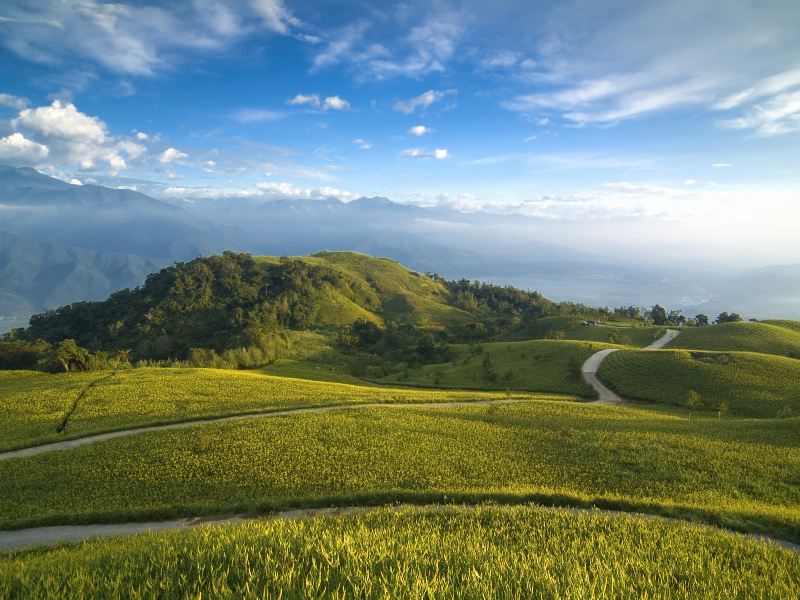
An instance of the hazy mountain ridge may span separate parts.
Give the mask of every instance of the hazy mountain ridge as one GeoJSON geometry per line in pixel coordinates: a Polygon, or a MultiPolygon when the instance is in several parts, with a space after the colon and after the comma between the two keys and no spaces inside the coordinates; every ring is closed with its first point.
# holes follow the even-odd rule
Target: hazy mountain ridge
{"type": "Polygon", "coordinates": [[[101,298],[122,287],[134,287],[142,283],[146,274],[170,263],[231,249],[259,255],[306,255],[322,250],[352,250],[375,256],[387,256],[421,272],[435,272],[452,279],[479,279],[538,290],[552,298],[595,305],[662,304],[685,309],[687,313],[732,310],[758,317],[800,317],[800,265],[770,267],[738,273],[698,272],[677,268],[661,271],[633,259],[627,265],[573,248],[539,241],[525,231],[523,216],[460,212],[450,208],[399,204],[382,197],[363,198],[347,203],[331,198],[321,200],[229,198],[206,200],[160,200],[131,190],[92,185],[73,185],[28,168],[0,167],[0,294],[0,329],[8,329],[11,315],[21,318],[13,326],[24,324],[30,314],[79,300],[101,298]]]}

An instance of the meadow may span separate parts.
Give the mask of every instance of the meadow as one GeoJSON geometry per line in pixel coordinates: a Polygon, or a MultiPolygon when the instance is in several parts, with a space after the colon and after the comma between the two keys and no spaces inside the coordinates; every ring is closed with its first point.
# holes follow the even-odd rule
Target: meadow
{"type": "Polygon", "coordinates": [[[521,342],[496,342],[472,345],[452,345],[455,356],[452,362],[416,367],[389,376],[379,381],[386,384],[403,383],[430,387],[484,389],[509,389],[569,394],[590,398],[596,398],[595,390],[585,382],[580,374],[580,365],[592,354],[605,348],[621,347],[607,343],[546,340],[534,340],[521,342]]]}
{"type": "Polygon", "coordinates": [[[501,336],[500,340],[513,341],[520,341],[534,339],[556,339],[611,343],[641,347],[649,344],[663,335],[667,328],[659,326],[644,325],[640,322],[628,319],[622,319],[595,325],[583,325],[585,321],[598,318],[589,316],[550,316],[537,319],[531,323],[501,336]]]}
{"type": "Polygon", "coordinates": [[[203,425],[187,429],[145,433],[54,453],[0,461],[0,528],[16,528],[29,525],[139,520],[174,516],[266,511],[289,507],[387,503],[392,501],[433,502],[494,500],[512,502],[534,501],[557,505],[597,506],[693,518],[738,529],[775,533],[786,539],[800,540],[800,430],[798,419],[760,420],[681,418],[631,408],[563,402],[530,401],[513,404],[457,408],[355,409],[340,413],[306,414],[203,425]]]}
{"type": "Polygon", "coordinates": [[[703,406],[701,410],[716,411],[721,404],[726,403],[730,415],[753,417],[770,417],[800,415],[800,360],[764,354],[737,352],[641,351],[623,350],[610,354],[600,367],[599,376],[611,388],[625,398],[682,406],[690,389],[699,393],[703,406]]]}
{"type": "MultiPolygon", "coordinates": [[[[140,368],[106,372],[71,373],[55,375],[29,371],[0,371],[0,396],[3,408],[3,418],[0,422],[0,450],[7,450],[131,427],[221,416],[292,408],[377,402],[388,403],[396,402],[413,403],[481,400],[506,398],[509,394],[459,391],[402,389],[315,381],[270,376],[254,372],[217,369],[161,368],[140,368]],[[56,430],[66,422],[66,426],[60,434],[56,430]]],[[[526,398],[525,393],[512,395],[526,398]]]]}
{"type": "Polygon", "coordinates": [[[398,598],[622,598],[793,598],[800,584],[800,562],[792,551],[702,526],[597,514],[579,514],[526,507],[483,506],[475,509],[453,508],[434,510],[408,508],[386,509],[348,516],[289,520],[264,520],[84,543],[77,546],[0,556],[0,596],[7,598],[121,597],[136,598],[398,598]]]}
{"type": "Polygon", "coordinates": [[[702,327],[691,327],[683,328],[680,335],[667,345],[668,348],[716,351],[741,351],[780,355],[800,359],[800,331],[788,325],[799,323],[795,321],[780,321],[781,325],[764,322],[738,322],[702,327]]]}

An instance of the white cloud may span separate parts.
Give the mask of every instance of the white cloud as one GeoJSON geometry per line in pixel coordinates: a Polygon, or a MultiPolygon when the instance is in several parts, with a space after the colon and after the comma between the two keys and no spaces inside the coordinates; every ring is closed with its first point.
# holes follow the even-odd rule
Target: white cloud
{"type": "Polygon", "coordinates": [[[420,137],[430,133],[434,130],[423,125],[417,125],[408,129],[408,133],[412,135],[420,137]]]}
{"type": "Polygon", "coordinates": [[[137,140],[142,141],[146,141],[149,139],[149,135],[147,133],[139,131],[140,132],[136,132],[136,136],[137,140]]]}
{"type": "Polygon", "coordinates": [[[287,104],[293,106],[308,106],[312,108],[324,110],[346,110],[350,108],[350,103],[337,95],[325,97],[321,100],[319,94],[298,94],[287,101],[287,104]]]}
{"type": "Polygon", "coordinates": [[[121,149],[132,157],[141,155],[144,149],[132,142],[120,141],[109,135],[106,124],[100,119],[81,112],[72,103],[54,100],[50,106],[23,109],[10,123],[13,129],[29,136],[49,148],[49,161],[52,165],[67,162],[77,163],[82,169],[93,169],[98,161],[106,163],[115,174],[126,167],[126,162],[119,153],[121,149]]]}
{"type": "Polygon", "coordinates": [[[407,100],[401,100],[394,103],[394,110],[407,114],[414,112],[418,108],[426,108],[448,96],[458,92],[454,89],[447,90],[429,90],[418,96],[407,100]]]}
{"type": "Polygon", "coordinates": [[[83,184],[80,180],[76,178],[73,178],[69,180],[69,182],[70,184],[78,186],[82,186],[83,184]]]}
{"type": "MultiPolygon", "coordinates": [[[[350,65],[357,80],[381,80],[397,76],[418,79],[428,74],[444,72],[448,64],[455,54],[456,45],[464,30],[460,13],[439,13],[431,15],[407,29],[401,26],[397,34],[373,27],[371,22],[362,20],[349,24],[331,36],[330,40],[313,59],[313,71],[345,63],[350,65]]],[[[403,6],[396,9],[402,11],[403,6]]]]}
{"type": "Polygon", "coordinates": [[[428,156],[427,152],[423,149],[419,148],[411,148],[402,151],[400,155],[404,157],[417,158],[422,158],[428,156]]]}
{"type": "Polygon", "coordinates": [[[21,133],[13,133],[0,139],[0,161],[16,164],[36,164],[40,161],[48,156],[49,150],[47,146],[32,141],[26,138],[21,133]]]}
{"type": "Polygon", "coordinates": [[[438,160],[449,158],[450,156],[447,149],[441,148],[436,149],[432,152],[428,152],[427,150],[420,148],[410,148],[401,152],[401,156],[411,158],[434,158],[438,160]]]}
{"type": "Polygon", "coordinates": [[[294,106],[298,106],[307,105],[316,108],[320,108],[320,97],[316,94],[304,95],[306,94],[298,94],[287,101],[287,104],[294,106]]]}
{"type": "Polygon", "coordinates": [[[699,183],[698,182],[698,181],[694,179],[684,179],[683,182],[684,185],[689,186],[693,186],[699,183]]]}
{"type": "Polygon", "coordinates": [[[247,123],[262,122],[278,120],[284,117],[286,115],[278,111],[274,111],[259,109],[243,109],[235,112],[231,115],[233,119],[241,123],[247,123]]]}
{"type": "Polygon", "coordinates": [[[796,90],[780,93],[765,100],[754,104],[741,116],[720,121],[719,126],[730,129],[753,129],[756,135],[764,137],[800,131],[800,87],[796,90]]]}
{"type": "Polygon", "coordinates": [[[353,142],[359,149],[366,150],[372,148],[372,144],[370,142],[363,138],[357,138],[353,140],[353,142]]]}
{"type": "Polygon", "coordinates": [[[289,33],[291,27],[296,27],[302,24],[283,4],[282,0],[250,0],[251,5],[255,11],[262,19],[267,28],[277,33],[284,34],[289,33]]]}
{"type": "Polygon", "coordinates": [[[28,60],[64,69],[64,65],[73,63],[85,68],[87,62],[116,72],[147,77],[172,66],[182,53],[206,53],[223,48],[244,37],[266,30],[286,36],[302,23],[278,0],[245,0],[234,3],[224,3],[213,0],[167,3],[108,3],[97,0],[82,0],[78,2],[5,0],[0,25],[0,45],[28,60]]]}
{"type": "Polygon", "coordinates": [[[535,141],[537,138],[538,140],[538,135],[534,134],[532,135],[530,135],[523,139],[524,143],[529,143],[535,141]]]}
{"type": "Polygon", "coordinates": [[[339,110],[337,111],[345,110],[350,108],[350,103],[338,96],[330,96],[325,98],[322,106],[323,110],[339,110]]]}
{"type": "Polygon", "coordinates": [[[732,163],[723,162],[717,162],[719,163],[714,163],[710,166],[716,168],[726,168],[733,167],[732,163]]]}
{"type": "Polygon", "coordinates": [[[478,60],[478,67],[484,70],[507,69],[516,66],[520,60],[521,55],[517,52],[506,50],[502,50],[489,53],[478,60]]]}
{"type": "Polygon", "coordinates": [[[172,147],[168,148],[159,156],[158,161],[163,164],[168,164],[175,161],[184,159],[189,158],[187,154],[172,147]]]}
{"type": "Polygon", "coordinates": [[[0,106],[4,106],[18,110],[22,110],[28,106],[29,102],[27,99],[9,94],[4,93],[0,93],[0,106]]]}
{"type": "Polygon", "coordinates": [[[122,151],[126,153],[131,159],[135,159],[140,157],[144,155],[147,151],[146,147],[142,145],[129,140],[123,140],[117,143],[117,147],[122,151]]]}
{"type": "Polygon", "coordinates": [[[316,188],[300,186],[287,182],[261,182],[252,187],[191,187],[169,186],[162,190],[161,195],[175,199],[188,199],[252,198],[257,199],[265,198],[286,199],[319,199],[334,198],[347,202],[361,197],[361,195],[347,190],[326,186],[316,188]]]}

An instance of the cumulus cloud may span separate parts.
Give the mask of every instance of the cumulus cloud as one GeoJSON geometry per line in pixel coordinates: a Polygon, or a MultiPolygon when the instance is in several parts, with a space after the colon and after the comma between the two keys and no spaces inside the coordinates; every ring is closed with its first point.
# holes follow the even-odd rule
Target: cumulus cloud
{"type": "Polygon", "coordinates": [[[49,150],[47,146],[32,141],[26,138],[21,133],[13,133],[0,139],[0,161],[15,164],[37,164],[49,154],[49,150]]]}
{"type": "Polygon", "coordinates": [[[458,90],[452,89],[446,90],[429,90],[413,98],[406,100],[400,100],[394,103],[393,110],[407,114],[414,112],[417,108],[426,108],[439,101],[449,95],[456,94],[458,90]]]}
{"type": "Polygon", "coordinates": [[[78,110],[74,104],[55,99],[50,106],[23,109],[10,123],[13,129],[48,147],[50,159],[55,162],[75,162],[83,169],[93,169],[97,162],[105,162],[115,173],[127,167],[124,157],[120,156],[120,150],[132,157],[140,156],[144,152],[144,148],[132,142],[121,141],[109,135],[106,124],[97,117],[90,116],[78,110]]]}
{"type": "Polygon", "coordinates": [[[343,99],[338,96],[329,96],[324,99],[322,106],[323,110],[347,110],[350,106],[349,102],[343,99]]]}
{"type": "Polygon", "coordinates": [[[423,125],[417,125],[408,129],[408,133],[412,135],[420,137],[432,132],[433,130],[423,125]]]}
{"type": "Polygon", "coordinates": [[[308,106],[315,109],[320,109],[325,111],[332,110],[342,111],[350,108],[350,103],[337,95],[326,97],[322,100],[318,94],[298,94],[287,101],[287,104],[293,106],[308,106]]]}
{"type": "Polygon", "coordinates": [[[365,139],[363,138],[357,138],[353,140],[353,142],[359,149],[366,150],[372,148],[372,144],[365,139]]]}
{"type": "Polygon", "coordinates": [[[449,154],[447,149],[435,149],[433,153],[433,157],[438,160],[449,158],[449,154]]]}
{"type": "Polygon", "coordinates": [[[167,164],[171,163],[175,161],[182,160],[188,158],[187,154],[172,147],[168,148],[158,157],[158,161],[163,164],[167,164]]]}

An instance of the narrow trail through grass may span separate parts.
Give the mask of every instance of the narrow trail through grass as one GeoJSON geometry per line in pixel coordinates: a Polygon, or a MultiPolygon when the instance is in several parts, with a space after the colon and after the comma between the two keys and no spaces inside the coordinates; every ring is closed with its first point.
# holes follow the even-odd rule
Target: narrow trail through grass
{"type": "MultiPolygon", "coordinates": [[[[413,504],[391,504],[379,506],[359,506],[355,505],[285,510],[263,515],[242,514],[201,516],[161,521],[39,527],[18,530],[0,531],[0,552],[14,551],[33,547],[72,544],[91,539],[145,534],[204,525],[224,525],[254,520],[280,520],[361,514],[378,510],[402,510],[413,504]]],[[[564,511],[578,515],[592,515],[599,514],[620,518],[632,518],[674,523],[693,523],[688,520],[644,513],[596,508],[555,507],[534,505],[537,510],[557,512],[564,511]]],[[[713,529],[748,539],[775,544],[800,554],[800,544],[767,535],[741,532],[721,527],[707,526],[713,529]]],[[[487,506],[503,506],[495,504],[450,505],[442,504],[427,504],[419,507],[427,511],[441,511],[456,506],[463,509],[472,510],[487,506]]]]}
{"type": "MultiPolygon", "coordinates": [[[[585,381],[595,389],[598,394],[598,398],[594,403],[618,405],[623,404],[624,400],[615,392],[610,389],[602,382],[598,376],[598,372],[604,360],[611,354],[619,349],[604,349],[590,356],[583,364],[581,368],[581,373],[585,381]]],[[[641,350],[659,350],[674,340],[680,334],[680,330],[668,329],[663,336],[645,347],[641,350]]]]}
{"type": "Polygon", "coordinates": [[[14,450],[0,453],[0,461],[17,458],[28,457],[48,452],[66,450],[85,445],[147,432],[180,429],[206,424],[259,418],[280,417],[298,414],[319,413],[352,409],[391,408],[452,408],[482,405],[507,404],[528,401],[532,398],[504,398],[502,399],[465,401],[405,403],[367,403],[347,405],[335,405],[297,408],[293,409],[265,411],[211,418],[203,418],[167,424],[139,427],[101,433],[73,439],[14,450]]]}

